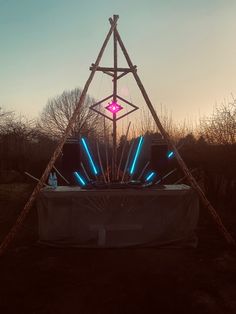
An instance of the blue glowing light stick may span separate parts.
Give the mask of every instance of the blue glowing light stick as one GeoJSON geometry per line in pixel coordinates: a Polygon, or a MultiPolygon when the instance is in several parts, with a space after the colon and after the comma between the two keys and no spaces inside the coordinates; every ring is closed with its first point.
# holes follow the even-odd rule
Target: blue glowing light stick
{"type": "Polygon", "coordinates": [[[145,182],[149,181],[155,177],[156,175],[156,173],[152,171],[153,172],[148,173],[147,178],[146,176],[145,182]]]}
{"type": "Polygon", "coordinates": [[[74,175],[79,183],[83,186],[87,185],[86,184],[86,182],[85,179],[78,173],[80,172],[74,172],[74,175]]]}
{"type": "Polygon", "coordinates": [[[173,151],[169,151],[167,154],[167,156],[169,159],[174,156],[174,152],[173,151]]]}
{"type": "Polygon", "coordinates": [[[98,171],[93,160],[92,156],[90,152],[87,144],[84,138],[81,138],[81,141],[87,155],[92,168],[94,174],[97,175],[98,173],[98,171]]]}
{"type": "Polygon", "coordinates": [[[142,136],[139,139],[139,140],[136,152],[135,153],[133,161],[131,165],[130,171],[130,175],[132,175],[134,172],[138,157],[140,154],[141,148],[144,140],[142,136]]]}

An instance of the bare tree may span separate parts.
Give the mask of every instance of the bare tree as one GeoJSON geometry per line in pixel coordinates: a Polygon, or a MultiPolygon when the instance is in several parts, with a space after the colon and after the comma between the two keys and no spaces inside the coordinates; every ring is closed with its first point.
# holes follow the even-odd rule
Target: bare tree
{"type": "MultiPolygon", "coordinates": [[[[38,122],[40,128],[49,136],[56,137],[61,136],[64,132],[72,115],[81,96],[82,91],[78,88],[74,89],[69,91],[65,91],[60,95],[49,100],[46,105],[41,114],[40,118],[38,122]]],[[[79,134],[91,135],[101,131],[102,124],[101,119],[98,115],[88,108],[96,101],[89,96],[87,96],[83,105],[80,109],[77,119],[72,131],[72,136],[76,136],[79,134]]]]}
{"type": "Polygon", "coordinates": [[[31,170],[35,173],[40,174],[47,160],[52,152],[55,145],[55,142],[45,134],[42,134],[39,129],[38,129],[34,120],[30,120],[22,116],[17,116],[12,112],[10,113],[1,115],[0,126],[0,171],[13,170],[22,171],[31,170]]]}
{"type": "Polygon", "coordinates": [[[233,102],[221,104],[221,105],[216,107],[215,110],[210,118],[202,118],[200,121],[200,135],[204,137],[208,143],[213,144],[232,144],[236,143],[236,102],[233,98],[233,102]]]}
{"type": "Polygon", "coordinates": [[[14,113],[10,111],[5,111],[1,106],[0,109],[0,133],[2,134],[6,128],[6,126],[9,122],[9,121],[13,119],[14,115],[14,113]]]}
{"type": "MultiPolygon", "coordinates": [[[[191,122],[185,120],[181,122],[178,122],[174,121],[172,115],[165,107],[161,106],[161,111],[160,109],[159,117],[161,121],[164,128],[170,136],[175,143],[176,143],[182,138],[186,137],[190,133],[194,134],[195,130],[191,122]]],[[[140,116],[140,121],[137,127],[137,133],[145,134],[150,133],[150,134],[159,133],[157,129],[156,125],[149,111],[150,110],[142,110],[140,116]]]]}

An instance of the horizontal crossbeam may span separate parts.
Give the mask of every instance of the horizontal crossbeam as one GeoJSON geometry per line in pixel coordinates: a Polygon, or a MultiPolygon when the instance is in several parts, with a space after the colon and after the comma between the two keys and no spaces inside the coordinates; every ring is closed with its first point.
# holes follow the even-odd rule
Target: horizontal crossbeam
{"type": "MultiPolygon", "coordinates": [[[[116,68],[116,69],[113,67],[98,67],[97,66],[96,71],[109,72],[115,72],[115,71],[119,72],[123,72],[127,73],[129,72],[133,72],[137,70],[137,68],[138,67],[134,66],[131,68],[116,68]]],[[[92,64],[90,68],[90,70],[94,70],[94,64],[92,64]]]]}

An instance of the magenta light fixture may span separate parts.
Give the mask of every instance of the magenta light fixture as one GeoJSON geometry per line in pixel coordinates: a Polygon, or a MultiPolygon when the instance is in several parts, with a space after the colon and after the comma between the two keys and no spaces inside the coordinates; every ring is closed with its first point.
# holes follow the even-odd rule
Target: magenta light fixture
{"type": "Polygon", "coordinates": [[[123,109],[123,107],[114,101],[112,101],[112,102],[107,105],[109,106],[104,107],[112,113],[115,114],[121,110],[123,109]]]}

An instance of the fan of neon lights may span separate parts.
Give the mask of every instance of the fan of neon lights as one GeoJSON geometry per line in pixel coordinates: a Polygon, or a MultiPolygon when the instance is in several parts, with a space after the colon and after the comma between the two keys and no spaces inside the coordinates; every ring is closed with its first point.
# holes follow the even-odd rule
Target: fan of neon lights
{"type": "MultiPolygon", "coordinates": [[[[124,172],[128,174],[129,174],[129,178],[132,179],[133,175],[137,173],[139,161],[144,141],[144,137],[140,136],[136,141],[137,142],[136,146],[132,151],[132,147],[131,149],[132,153],[132,157],[127,159],[127,165],[129,164],[128,170],[126,166],[125,167],[124,172]]],[[[97,179],[97,175],[101,174],[101,169],[97,166],[93,155],[91,150],[90,149],[87,141],[85,138],[81,138],[81,144],[88,161],[88,166],[89,164],[91,172],[97,179]]],[[[141,177],[142,176],[145,183],[152,183],[152,182],[158,174],[150,169],[145,174],[143,170],[141,173],[141,177]]],[[[88,182],[85,178],[85,176],[79,171],[75,171],[74,175],[78,183],[81,187],[85,187],[88,183],[88,182]]],[[[173,151],[168,151],[167,156],[168,159],[172,159],[175,155],[173,151]]],[[[113,102],[106,107],[113,106],[115,107],[111,109],[116,111],[117,107],[114,104],[113,102]]],[[[124,182],[122,178],[121,182],[124,182]]],[[[120,108],[117,110],[121,110],[120,108]]],[[[100,163],[100,167],[102,166],[100,163]]],[[[174,171],[170,172],[171,173],[174,171]]],[[[169,175],[168,173],[167,176],[169,175]]]]}

